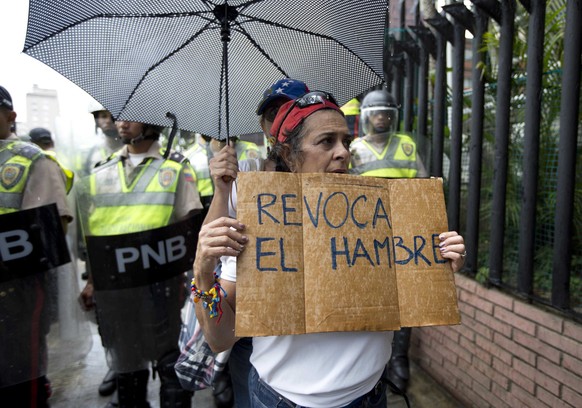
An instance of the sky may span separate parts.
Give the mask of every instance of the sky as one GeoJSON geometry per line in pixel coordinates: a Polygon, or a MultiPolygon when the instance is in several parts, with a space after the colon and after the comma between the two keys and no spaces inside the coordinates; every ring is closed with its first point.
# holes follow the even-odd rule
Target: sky
{"type": "Polygon", "coordinates": [[[94,129],[93,119],[88,110],[89,103],[92,99],[86,92],[44,64],[22,53],[26,33],[28,13],[28,0],[3,0],[2,5],[2,22],[0,26],[0,85],[4,86],[11,94],[15,109],[18,115],[17,121],[26,121],[26,93],[32,91],[34,83],[41,88],[56,90],[58,95],[60,115],[59,123],[60,133],[59,137],[63,140],[73,140],[81,134],[93,135],[94,129]]]}

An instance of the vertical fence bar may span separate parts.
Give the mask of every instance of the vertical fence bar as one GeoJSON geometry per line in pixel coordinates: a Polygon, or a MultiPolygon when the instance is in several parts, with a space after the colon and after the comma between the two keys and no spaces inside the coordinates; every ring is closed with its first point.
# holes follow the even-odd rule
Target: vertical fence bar
{"type": "Polygon", "coordinates": [[[428,133],[428,95],[429,83],[428,79],[429,73],[429,59],[430,55],[436,56],[436,39],[429,29],[423,26],[418,25],[409,28],[410,32],[416,37],[420,45],[419,52],[418,89],[417,133],[417,146],[423,160],[428,164],[429,154],[427,139],[428,133]]]}
{"type": "Polygon", "coordinates": [[[467,251],[466,262],[466,269],[475,275],[478,270],[479,225],[480,211],[482,158],[483,138],[485,84],[480,66],[485,61],[485,52],[481,50],[483,43],[483,36],[487,28],[488,18],[485,13],[478,7],[474,7],[475,31],[472,46],[472,83],[471,114],[471,132],[469,150],[469,171],[466,232],[465,241],[467,251]]]}
{"type": "Polygon", "coordinates": [[[575,176],[576,160],[576,140],[577,136],[580,104],[580,81],[581,69],[580,64],[582,53],[582,5],[580,0],[568,0],[566,8],[566,25],[564,37],[564,56],[561,101],[560,128],[560,136],[558,150],[558,160],[555,225],[552,291],[552,305],[559,308],[565,309],[569,307],[570,294],[569,287],[570,270],[572,257],[572,244],[575,176]]]}
{"type": "MultiPolygon", "coordinates": [[[[420,92],[420,87],[421,81],[419,77],[421,69],[421,64],[424,63],[422,56],[423,51],[421,46],[417,44],[417,63],[414,71],[413,88],[413,96],[416,95],[416,135],[415,139],[417,143],[417,153],[422,152],[421,147],[423,137],[420,136],[419,127],[419,118],[420,110],[419,106],[420,92]]],[[[414,22],[413,26],[419,26],[421,23],[420,0],[416,0],[416,1],[413,7],[414,11],[414,22]]],[[[416,41],[410,30],[410,27],[406,27],[411,41],[416,41]]],[[[413,115],[412,122],[414,128],[414,113],[413,115]]],[[[415,105],[413,101],[413,110],[415,105]]]]}
{"type": "Polygon", "coordinates": [[[421,157],[428,160],[428,145],[427,141],[428,131],[428,84],[429,62],[429,54],[425,49],[421,47],[419,55],[418,86],[418,99],[417,122],[417,141],[418,149],[421,153],[421,157]]]}
{"type": "MultiPolygon", "coordinates": [[[[404,62],[402,53],[397,51],[398,47],[396,47],[393,57],[393,64],[394,80],[392,84],[392,94],[400,105],[403,101],[403,96],[402,92],[404,79],[404,62]]],[[[399,0],[399,21],[398,34],[393,35],[395,41],[401,41],[405,23],[406,0],[399,0]]]]}
{"type": "Polygon", "coordinates": [[[434,97],[433,110],[432,154],[430,176],[443,177],[443,155],[444,135],[446,119],[446,48],[447,40],[453,42],[452,26],[444,16],[437,15],[437,17],[426,19],[427,23],[436,29],[435,35],[436,39],[436,56],[434,97]]]}
{"type": "Polygon", "coordinates": [[[407,50],[406,54],[405,65],[405,69],[406,73],[404,91],[404,110],[403,127],[404,131],[408,132],[412,132],[413,126],[413,114],[414,92],[414,87],[415,65],[412,53],[411,55],[412,50],[407,50]]]}
{"type": "Polygon", "coordinates": [[[449,183],[447,209],[450,230],[459,231],[460,206],[461,174],[462,129],[463,101],[463,79],[464,73],[465,33],[465,29],[462,24],[454,24],[453,59],[452,98],[450,149],[449,183]]]}
{"type": "MultiPolygon", "coordinates": [[[[403,66],[405,61],[399,45],[400,41],[392,37],[392,53],[390,57],[389,57],[392,75],[392,81],[391,85],[387,90],[393,95],[397,102],[401,106],[402,104],[402,89],[403,87],[402,82],[404,78],[403,72],[404,70],[403,66]]],[[[401,120],[403,115],[400,112],[399,116],[399,120],[401,120]]]]}
{"type": "Polygon", "coordinates": [[[405,56],[405,63],[406,73],[404,91],[404,103],[403,130],[407,132],[412,132],[413,126],[414,110],[413,112],[414,104],[414,84],[416,67],[419,61],[418,58],[419,49],[411,38],[407,35],[406,39],[400,42],[403,51],[405,56]]]}
{"type": "Polygon", "coordinates": [[[513,50],[515,9],[516,5],[515,0],[501,0],[501,9],[500,38],[496,104],[494,171],[493,180],[493,192],[491,218],[491,228],[489,254],[489,280],[495,284],[500,284],[502,280],[506,207],[506,190],[508,167],[508,157],[509,135],[511,130],[510,123],[511,95],[511,78],[513,50]]]}
{"type": "Polygon", "coordinates": [[[414,65],[407,50],[407,42],[409,41],[406,29],[406,0],[401,0],[400,15],[400,40],[403,52],[402,56],[404,59],[402,69],[402,74],[403,78],[402,85],[402,99],[398,99],[402,105],[402,109],[403,113],[402,118],[402,129],[407,132],[412,131],[412,108],[413,96],[412,79],[414,76],[414,65]]]}
{"type": "Polygon", "coordinates": [[[463,91],[465,65],[465,34],[466,30],[473,31],[474,23],[473,17],[469,10],[461,3],[452,3],[443,7],[444,11],[452,16],[454,20],[453,27],[453,53],[452,108],[451,116],[450,157],[449,186],[447,208],[449,224],[449,228],[455,231],[459,231],[460,227],[460,207],[461,185],[461,175],[463,124],[463,100],[464,96],[463,91]]]}
{"type": "Polygon", "coordinates": [[[523,158],[523,194],[521,206],[519,237],[519,259],[517,288],[519,292],[528,295],[533,294],[533,283],[536,225],[536,211],[538,184],[538,178],[542,89],[545,18],[546,0],[520,0],[530,14],[528,27],[527,72],[525,111],[524,145],[523,158]]]}
{"type": "Polygon", "coordinates": [[[443,154],[444,132],[446,109],[446,41],[441,33],[435,34],[437,46],[437,56],[435,66],[435,80],[433,104],[432,137],[432,143],[431,176],[443,177],[443,154]]]}

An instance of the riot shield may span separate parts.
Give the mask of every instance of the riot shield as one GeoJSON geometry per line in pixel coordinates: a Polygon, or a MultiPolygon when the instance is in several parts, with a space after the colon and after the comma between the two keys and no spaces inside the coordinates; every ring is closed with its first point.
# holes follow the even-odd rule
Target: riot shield
{"type": "Polygon", "coordinates": [[[78,306],[76,299],[79,290],[56,204],[0,215],[0,342],[2,351],[0,355],[0,388],[31,380],[60,370],[83,358],[92,346],[89,326],[78,306]]]}
{"type": "MultiPolygon", "coordinates": [[[[99,332],[110,368],[117,372],[134,372],[148,367],[150,362],[157,360],[170,350],[177,350],[181,324],[181,310],[189,294],[187,274],[192,268],[202,217],[198,215],[163,227],[142,230],[149,221],[131,213],[137,206],[146,205],[133,197],[129,199],[121,194],[116,195],[115,203],[123,203],[101,218],[94,216],[97,207],[104,204],[91,194],[91,180],[83,179],[78,186],[80,195],[76,198],[80,209],[78,213],[83,215],[82,223],[94,292],[94,298],[99,332]],[[130,226],[130,217],[134,220],[130,226]]],[[[107,188],[107,180],[99,187],[107,188]]]]}
{"type": "Polygon", "coordinates": [[[188,295],[186,271],[192,268],[197,242],[197,234],[203,219],[199,215],[161,228],[129,234],[104,236],[85,236],[94,290],[97,320],[103,345],[105,349],[109,366],[116,372],[131,372],[146,368],[151,361],[157,360],[170,350],[177,349],[181,323],[181,310],[188,295]]]}

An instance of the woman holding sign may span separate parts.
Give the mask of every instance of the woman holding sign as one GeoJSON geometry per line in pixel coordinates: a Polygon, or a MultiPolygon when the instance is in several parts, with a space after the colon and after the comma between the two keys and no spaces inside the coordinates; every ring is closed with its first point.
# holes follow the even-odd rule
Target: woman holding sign
{"type": "MultiPolygon", "coordinates": [[[[381,379],[391,353],[392,331],[378,332],[340,332],[258,337],[253,338],[252,369],[249,381],[252,407],[386,407],[385,386],[381,379]]],[[[238,167],[234,148],[227,146],[211,161],[211,171],[216,191],[204,227],[200,230],[198,251],[194,266],[193,293],[196,299],[196,312],[208,342],[215,352],[230,348],[238,338],[234,334],[236,302],[236,260],[249,242],[243,223],[228,216],[229,202],[236,206],[235,197],[231,197],[231,183],[237,176],[238,167]],[[222,260],[222,280],[215,279],[214,272],[218,259],[222,260]]],[[[351,137],[345,118],[332,96],[323,92],[312,92],[294,101],[289,101],[281,107],[270,132],[276,141],[269,156],[276,164],[277,171],[304,173],[347,173],[350,160],[349,148],[351,137]]],[[[441,256],[450,261],[453,271],[459,270],[463,265],[465,248],[463,238],[455,232],[446,232],[439,235],[441,256]]],[[[265,293],[265,299],[273,294],[265,293]]]]}

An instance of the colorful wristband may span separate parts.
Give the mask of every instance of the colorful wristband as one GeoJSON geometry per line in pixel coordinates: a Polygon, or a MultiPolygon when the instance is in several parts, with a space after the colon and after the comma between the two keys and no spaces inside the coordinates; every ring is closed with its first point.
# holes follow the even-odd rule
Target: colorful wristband
{"type": "Polygon", "coordinates": [[[191,282],[191,289],[195,304],[202,300],[204,309],[209,309],[210,318],[218,317],[217,323],[219,322],[223,312],[221,305],[222,296],[227,297],[227,294],[220,284],[220,280],[215,273],[214,275],[215,281],[212,287],[207,291],[202,291],[198,289],[195,283],[194,277],[191,282]]]}

